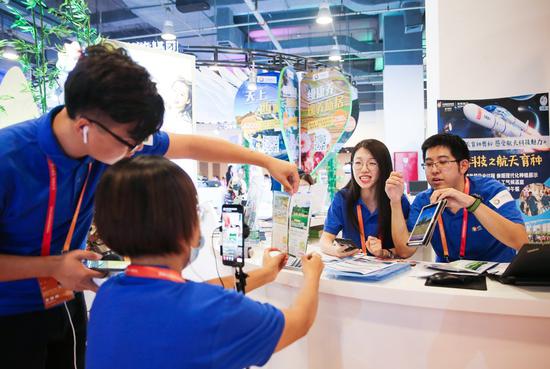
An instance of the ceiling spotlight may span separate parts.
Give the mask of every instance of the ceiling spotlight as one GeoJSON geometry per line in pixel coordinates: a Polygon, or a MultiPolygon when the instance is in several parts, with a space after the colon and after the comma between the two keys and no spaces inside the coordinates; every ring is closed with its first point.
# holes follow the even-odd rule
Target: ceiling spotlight
{"type": "Polygon", "coordinates": [[[335,45],[334,44],[329,54],[329,60],[335,62],[341,61],[342,59],[340,52],[337,46],[335,45]]]}
{"type": "Polygon", "coordinates": [[[10,60],[17,60],[19,59],[19,55],[15,48],[14,47],[10,45],[6,45],[2,50],[1,55],[3,58],[10,60]]]}
{"type": "Polygon", "coordinates": [[[257,89],[257,71],[254,65],[254,63],[250,72],[248,82],[247,89],[250,91],[256,91],[257,89]]]}
{"type": "Polygon", "coordinates": [[[320,6],[317,18],[316,19],[316,23],[323,25],[330,24],[333,20],[328,3],[325,1],[323,1],[320,6]]]}
{"type": "Polygon", "coordinates": [[[176,34],[175,36],[174,26],[173,22],[169,20],[165,20],[163,27],[163,32],[162,30],[161,38],[166,41],[171,41],[176,40],[176,34]]]}

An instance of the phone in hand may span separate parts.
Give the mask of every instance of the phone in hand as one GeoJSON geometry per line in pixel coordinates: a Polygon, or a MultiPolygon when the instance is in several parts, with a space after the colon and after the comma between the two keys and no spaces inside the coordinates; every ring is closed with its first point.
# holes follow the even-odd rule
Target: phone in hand
{"type": "Polygon", "coordinates": [[[129,261],[107,260],[84,260],[84,264],[87,268],[106,273],[111,272],[123,272],[130,263],[129,261]]]}
{"type": "Polygon", "coordinates": [[[353,241],[354,240],[342,238],[336,238],[335,241],[339,244],[346,247],[344,250],[344,252],[348,252],[358,248],[353,241]]]}
{"type": "Polygon", "coordinates": [[[242,205],[230,204],[226,204],[222,206],[222,236],[220,252],[222,259],[222,263],[225,265],[237,267],[238,266],[244,266],[244,260],[245,256],[244,249],[244,210],[242,205]]]}

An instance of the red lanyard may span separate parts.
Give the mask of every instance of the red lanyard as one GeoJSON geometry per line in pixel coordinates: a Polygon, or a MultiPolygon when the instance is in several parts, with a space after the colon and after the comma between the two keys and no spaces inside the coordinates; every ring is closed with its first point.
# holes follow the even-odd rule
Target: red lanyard
{"type": "MultiPolygon", "coordinates": [[[[366,238],[364,232],[364,226],[362,214],[362,209],[360,204],[357,204],[356,209],[357,212],[359,229],[361,241],[362,251],[366,256],[367,253],[366,242],[366,238]]],[[[379,234],[379,239],[383,242],[382,238],[379,234]]]]}
{"type": "MultiPolygon", "coordinates": [[[[468,211],[465,207],[463,210],[463,215],[461,235],[460,250],[460,258],[464,258],[465,254],[467,232],[468,211]]],[[[444,255],[447,261],[449,261],[449,256],[448,245],[445,231],[442,219],[443,212],[438,219],[438,223],[444,255]]],[[[466,177],[465,181],[465,185],[464,192],[469,196],[470,188],[470,183],[468,178],[466,177]]]]}
{"type": "Polygon", "coordinates": [[[135,265],[130,265],[126,268],[125,273],[127,276],[145,278],[158,279],[171,281],[172,282],[183,283],[186,281],[182,278],[181,274],[174,270],[170,269],[149,266],[135,265]]]}
{"type": "MultiPolygon", "coordinates": [[[[48,256],[51,252],[51,243],[53,227],[57,189],[57,174],[55,164],[47,157],[50,182],[48,207],[47,212],[43,235],[41,251],[41,256],[48,256]]],[[[39,286],[43,301],[44,307],[48,309],[75,298],[73,292],[65,289],[60,286],[57,280],[51,277],[43,277],[38,279],[39,286]]],[[[87,176],[80,194],[79,198],[68,233],[66,237],[62,252],[66,252],[69,250],[81,205],[83,197],[91,171],[92,165],[93,164],[89,163],[87,176]]]]}
{"type": "MultiPolygon", "coordinates": [[[[49,198],[48,207],[42,242],[41,255],[44,256],[50,255],[51,249],[51,242],[55,209],[57,190],[57,174],[55,165],[48,157],[47,159],[50,179],[49,198]]],[[[83,197],[91,171],[92,163],[88,163],[88,172],[79,197],[78,201],[66,239],[63,248],[63,252],[67,252],[69,250],[70,246],[83,198],[83,197]]]]}

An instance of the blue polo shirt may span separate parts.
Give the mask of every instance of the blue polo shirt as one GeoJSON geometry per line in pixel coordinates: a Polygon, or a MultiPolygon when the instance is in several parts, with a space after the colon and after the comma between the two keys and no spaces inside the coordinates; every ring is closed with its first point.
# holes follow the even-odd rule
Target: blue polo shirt
{"type": "MultiPolygon", "coordinates": [[[[344,238],[353,240],[354,244],[360,249],[361,243],[360,234],[354,226],[348,216],[346,201],[347,189],[341,189],[335,196],[332,202],[327,215],[323,230],[336,236],[341,230],[343,239],[344,238]]],[[[371,213],[360,197],[357,203],[361,205],[365,237],[372,236],[379,238],[378,229],[378,209],[371,213]]],[[[410,204],[404,195],[401,200],[403,213],[406,219],[409,216],[410,204]]],[[[389,249],[394,248],[393,239],[383,240],[383,248],[389,249]]]]}
{"type": "MultiPolygon", "coordinates": [[[[60,254],[65,240],[88,169],[88,163],[92,163],[92,169],[79,214],[70,249],[85,249],[86,240],[93,216],[94,192],[101,176],[108,166],[89,157],[78,160],[68,157],[63,151],[53,133],[52,126],[52,118],[64,107],[60,106],[40,118],[13,125],[0,130],[0,254],[32,256],[39,256],[41,252],[41,245],[49,197],[49,173],[46,157],[50,158],[56,166],[58,185],[51,246],[51,254],[60,254]]],[[[37,279],[0,282],[0,315],[10,315],[44,309],[37,279]]],[[[145,146],[141,153],[164,155],[168,148],[169,141],[167,133],[157,133],[152,146],[145,146]]]]}
{"type": "Polygon", "coordinates": [[[155,279],[132,277],[121,274],[106,281],[100,288],[93,302],[88,327],[86,369],[102,369],[106,368],[129,369],[177,368],[210,369],[214,368],[235,369],[264,365],[272,355],[281,336],[285,323],[283,313],[271,305],[254,301],[234,291],[229,291],[217,286],[189,281],[181,283],[155,279]]]}
{"type": "MultiPolygon", "coordinates": [[[[486,230],[472,213],[468,213],[465,259],[472,260],[502,262],[510,262],[514,257],[516,253],[514,249],[507,246],[499,241],[486,230]]],[[[522,217],[514,199],[504,185],[492,178],[473,176],[469,176],[470,184],[470,194],[480,195],[484,204],[502,216],[515,223],[524,224],[522,217]]],[[[449,256],[450,262],[459,259],[463,213],[461,209],[454,215],[449,209],[445,209],[442,217],[449,250],[449,256]]],[[[407,224],[407,228],[411,231],[423,206],[429,204],[433,189],[429,189],[417,195],[413,202],[407,224]]],[[[436,262],[445,262],[439,229],[436,225],[431,243],[437,256],[436,262]]]]}

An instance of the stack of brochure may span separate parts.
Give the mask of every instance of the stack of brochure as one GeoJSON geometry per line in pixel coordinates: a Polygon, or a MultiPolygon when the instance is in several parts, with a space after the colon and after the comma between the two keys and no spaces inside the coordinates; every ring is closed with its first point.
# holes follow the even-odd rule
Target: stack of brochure
{"type": "Polygon", "coordinates": [[[381,281],[410,269],[409,263],[384,262],[371,257],[357,254],[353,256],[341,259],[327,256],[323,256],[323,260],[325,264],[325,270],[327,275],[339,279],[346,279],[362,281],[381,281]]]}
{"type": "Polygon", "coordinates": [[[498,266],[499,263],[495,262],[481,261],[467,260],[463,259],[447,263],[437,263],[427,264],[426,267],[430,269],[458,273],[468,273],[481,274],[486,272],[491,273],[488,271],[498,266]]]}

